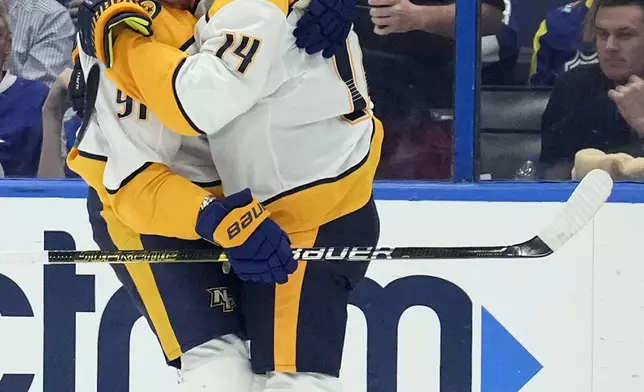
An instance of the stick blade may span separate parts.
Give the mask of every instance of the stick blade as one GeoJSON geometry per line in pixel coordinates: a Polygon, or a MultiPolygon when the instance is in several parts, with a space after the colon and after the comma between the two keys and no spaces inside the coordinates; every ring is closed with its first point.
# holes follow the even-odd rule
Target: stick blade
{"type": "Polygon", "coordinates": [[[579,184],[562,209],[550,225],[543,230],[538,236],[552,251],[555,251],[563,246],[572,237],[589,223],[595,215],[611,195],[613,184],[611,176],[606,172],[599,169],[595,169],[586,175],[579,184]]]}

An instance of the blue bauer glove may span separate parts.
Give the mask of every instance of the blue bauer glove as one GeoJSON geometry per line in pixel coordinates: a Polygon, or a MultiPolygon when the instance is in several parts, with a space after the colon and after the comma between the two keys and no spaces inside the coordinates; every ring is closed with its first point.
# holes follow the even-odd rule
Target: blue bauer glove
{"type": "Polygon", "coordinates": [[[218,200],[213,197],[205,198],[197,221],[196,232],[203,238],[224,248],[233,270],[241,280],[248,281],[270,283],[286,283],[289,275],[297,269],[298,263],[293,257],[290,240],[287,234],[269,217],[270,213],[256,200],[254,200],[249,189],[245,189],[222,200],[218,200]]]}
{"type": "Polygon", "coordinates": [[[305,0],[302,7],[302,0],[294,5],[295,8],[301,8],[305,7],[306,12],[298,22],[293,34],[296,38],[296,45],[300,48],[305,49],[308,54],[312,54],[322,51],[323,57],[330,58],[340,51],[343,50],[346,44],[346,40],[356,17],[356,0],[310,0],[310,4],[306,7],[307,0],[305,0]]]}
{"type": "Polygon", "coordinates": [[[153,35],[151,15],[155,12],[158,5],[151,1],[129,0],[84,0],[78,11],[78,24],[81,46],[84,52],[88,55],[96,58],[109,68],[113,66],[114,60],[114,48],[115,39],[114,32],[117,27],[127,27],[145,36],[153,35]]]}

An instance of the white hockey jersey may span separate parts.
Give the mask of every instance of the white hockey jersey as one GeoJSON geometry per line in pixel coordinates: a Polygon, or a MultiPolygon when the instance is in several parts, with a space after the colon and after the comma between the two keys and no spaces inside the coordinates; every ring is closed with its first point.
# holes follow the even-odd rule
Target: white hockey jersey
{"type": "Polygon", "coordinates": [[[293,31],[303,10],[293,9],[287,0],[218,0],[198,22],[195,35],[198,53],[191,55],[130,31],[124,31],[116,41],[114,66],[107,73],[127,94],[145,103],[167,127],[183,135],[208,135],[212,155],[227,195],[249,187],[254,196],[264,204],[285,231],[290,233],[312,229],[364,206],[371,196],[373,179],[379,159],[383,133],[380,123],[373,117],[358,38],[352,31],[345,52],[332,59],[325,59],[320,55],[310,55],[296,47],[293,31]]]}

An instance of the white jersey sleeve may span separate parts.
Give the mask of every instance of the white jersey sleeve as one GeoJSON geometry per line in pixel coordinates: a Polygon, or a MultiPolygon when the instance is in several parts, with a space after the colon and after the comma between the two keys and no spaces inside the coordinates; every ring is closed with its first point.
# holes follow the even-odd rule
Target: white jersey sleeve
{"type": "Polygon", "coordinates": [[[196,42],[200,52],[187,58],[177,74],[175,81],[175,89],[177,97],[187,116],[200,131],[211,134],[221,129],[234,118],[246,112],[260,99],[270,94],[278,88],[286,78],[286,71],[280,61],[286,43],[284,37],[287,33],[284,13],[274,3],[264,0],[235,0],[221,7],[213,6],[205,16],[198,21],[196,28],[196,42]]]}

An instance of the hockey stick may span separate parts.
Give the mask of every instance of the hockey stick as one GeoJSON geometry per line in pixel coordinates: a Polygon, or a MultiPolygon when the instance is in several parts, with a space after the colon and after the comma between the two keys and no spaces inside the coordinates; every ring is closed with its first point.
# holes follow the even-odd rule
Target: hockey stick
{"type": "MultiPolygon", "coordinates": [[[[309,261],[341,261],[362,262],[378,259],[460,259],[483,258],[538,258],[548,256],[563,246],[592,219],[611,194],[613,183],[611,178],[605,171],[593,170],[582,180],[551,224],[530,240],[515,245],[467,247],[408,247],[380,248],[358,247],[334,248],[303,248],[293,249],[295,259],[309,261]]],[[[9,262],[27,264],[47,263],[60,264],[93,263],[106,263],[119,264],[144,262],[159,263],[192,262],[223,262],[228,260],[221,250],[186,250],[158,251],[148,250],[126,251],[48,251],[24,253],[16,252],[0,252],[0,265],[9,262]]]]}

